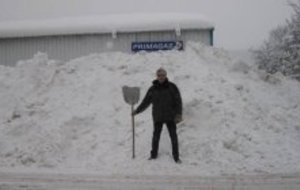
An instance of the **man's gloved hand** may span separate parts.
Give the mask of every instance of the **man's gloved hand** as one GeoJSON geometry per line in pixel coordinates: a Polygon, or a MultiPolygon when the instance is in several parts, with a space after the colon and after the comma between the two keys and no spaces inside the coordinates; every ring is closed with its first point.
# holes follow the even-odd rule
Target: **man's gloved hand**
{"type": "Polygon", "coordinates": [[[175,117],[175,123],[177,124],[181,122],[182,120],[183,122],[182,115],[178,114],[177,114],[175,117]]]}

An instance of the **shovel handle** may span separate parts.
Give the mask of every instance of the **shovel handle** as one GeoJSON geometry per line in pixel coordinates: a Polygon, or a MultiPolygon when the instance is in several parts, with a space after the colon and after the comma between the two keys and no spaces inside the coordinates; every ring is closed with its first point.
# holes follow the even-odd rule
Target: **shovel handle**
{"type": "MultiPolygon", "coordinates": [[[[131,114],[132,116],[132,159],[136,158],[135,157],[135,125],[134,114],[131,114]]],[[[131,108],[131,113],[133,113],[134,109],[134,105],[132,103],[131,108]]]]}

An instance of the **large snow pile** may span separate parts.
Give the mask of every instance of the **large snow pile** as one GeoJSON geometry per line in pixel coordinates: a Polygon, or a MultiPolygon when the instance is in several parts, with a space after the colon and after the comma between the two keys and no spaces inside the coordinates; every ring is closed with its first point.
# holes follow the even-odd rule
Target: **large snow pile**
{"type": "Polygon", "coordinates": [[[64,63],[48,59],[46,54],[38,53],[33,59],[19,62],[16,67],[0,67],[0,167],[20,170],[39,169],[46,169],[58,171],[76,170],[93,171],[103,174],[124,174],[207,175],[272,173],[288,173],[300,171],[300,83],[277,75],[267,75],[242,62],[231,57],[225,51],[190,42],[182,53],[176,51],[132,54],[118,53],[93,54],[64,63]],[[153,127],[152,128],[151,109],[136,117],[136,160],[131,160],[131,127],[130,106],[124,102],[121,89],[122,85],[140,86],[142,97],[153,80],[156,69],[162,66],[167,68],[169,79],[177,84],[181,91],[184,104],[184,122],[178,126],[180,152],[183,163],[179,165],[172,160],[170,142],[166,129],[163,130],[160,145],[160,154],[156,161],[148,161],[153,127]]]}

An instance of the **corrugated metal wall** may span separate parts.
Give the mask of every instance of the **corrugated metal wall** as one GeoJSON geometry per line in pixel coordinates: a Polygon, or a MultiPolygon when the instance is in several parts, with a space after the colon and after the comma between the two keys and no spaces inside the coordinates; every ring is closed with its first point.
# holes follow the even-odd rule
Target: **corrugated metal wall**
{"type": "Polygon", "coordinates": [[[49,56],[50,59],[56,59],[64,61],[93,53],[96,53],[112,51],[131,52],[131,42],[152,41],[167,41],[182,40],[184,44],[188,41],[196,41],[211,45],[211,34],[210,30],[185,30],[181,31],[180,35],[176,35],[175,31],[146,32],[130,33],[118,33],[114,38],[112,34],[94,34],[76,35],[54,36],[33,37],[0,39],[0,64],[5,65],[13,65],[18,61],[32,58],[35,53],[39,52],[46,52],[49,56]]]}

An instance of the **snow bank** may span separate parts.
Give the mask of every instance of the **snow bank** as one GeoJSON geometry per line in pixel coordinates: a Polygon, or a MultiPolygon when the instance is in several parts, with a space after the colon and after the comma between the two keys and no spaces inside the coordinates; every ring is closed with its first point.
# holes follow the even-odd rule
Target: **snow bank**
{"type": "Polygon", "coordinates": [[[63,63],[48,59],[46,54],[38,53],[33,59],[19,62],[16,67],[0,67],[0,167],[21,170],[35,169],[64,170],[89,170],[105,174],[116,174],[207,175],[300,172],[300,98],[300,83],[277,75],[271,76],[257,70],[245,63],[229,56],[225,51],[190,42],[182,53],[174,51],[136,54],[114,53],[93,54],[63,63]],[[123,100],[121,87],[125,85],[142,87],[141,92],[143,96],[154,78],[154,73],[161,65],[168,70],[169,79],[177,84],[181,91],[184,104],[184,122],[178,126],[179,144],[183,162],[180,166],[173,162],[171,155],[170,141],[165,128],[162,133],[159,158],[154,161],[147,161],[150,152],[152,130],[151,109],[136,117],[136,160],[131,160],[131,131],[130,108],[123,100]]]}

